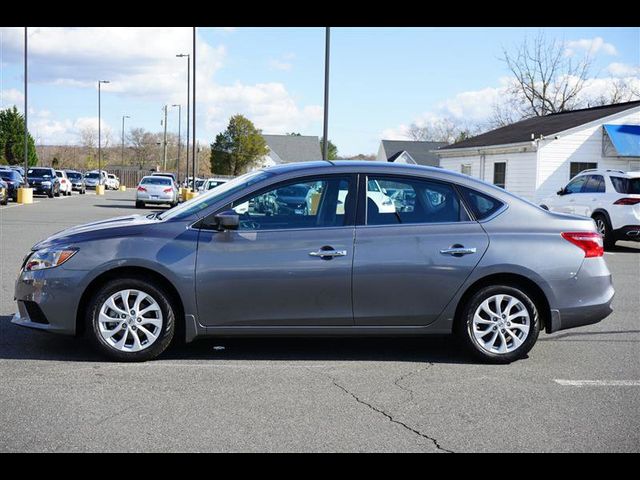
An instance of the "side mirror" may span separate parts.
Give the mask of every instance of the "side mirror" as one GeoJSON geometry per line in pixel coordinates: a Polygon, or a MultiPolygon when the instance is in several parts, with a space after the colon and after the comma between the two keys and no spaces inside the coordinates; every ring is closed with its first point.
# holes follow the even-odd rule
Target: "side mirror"
{"type": "Polygon", "coordinates": [[[562,195],[566,194],[566,192],[563,186],[561,189],[557,191],[557,195],[563,196],[562,195]]]}
{"type": "Polygon", "coordinates": [[[239,216],[236,212],[232,210],[228,210],[215,215],[214,220],[214,225],[217,226],[218,231],[231,230],[237,230],[239,226],[239,216]]]}

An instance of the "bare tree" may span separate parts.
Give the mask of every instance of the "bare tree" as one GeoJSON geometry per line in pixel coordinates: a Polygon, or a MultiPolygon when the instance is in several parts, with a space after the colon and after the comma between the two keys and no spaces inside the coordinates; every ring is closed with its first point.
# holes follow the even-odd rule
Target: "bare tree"
{"type": "Polygon", "coordinates": [[[499,124],[513,118],[525,118],[559,112],[579,107],[581,102],[580,94],[588,77],[591,64],[590,51],[580,57],[568,53],[564,43],[548,39],[540,32],[531,43],[527,38],[513,53],[503,49],[503,59],[513,75],[513,81],[506,91],[506,99],[495,110],[503,110],[495,113],[492,123],[499,124]],[[509,117],[505,118],[505,108],[512,112],[509,117]]]}
{"type": "Polygon", "coordinates": [[[425,141],[453,143],[463,138],[467,138],[480,133],[481,126],[449,117],[435,120],[421,125],[413,122],[406,133],[407,137],[415,141],[425,141]]]}
{"type": "Polygon", "coordinates": [[[613,104],[626,102],[639,99],[640,97],[640,92],[637,87],[639,83],[637,79],[627,78],[613,78],[608,82],[609,84],[607,90],[597,96],[588,99],[588,105],[592,107],[596,106],[613,104]]]}

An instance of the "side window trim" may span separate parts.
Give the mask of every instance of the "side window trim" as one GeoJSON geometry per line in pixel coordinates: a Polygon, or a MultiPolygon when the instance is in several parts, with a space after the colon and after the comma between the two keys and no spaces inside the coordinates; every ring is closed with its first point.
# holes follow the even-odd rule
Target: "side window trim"
{"type": "Polygon", "coordinates": [[[272,231],[281,231],[285,232],[297,230],[323,229],[328,228],[335,229],[355,226],[356,208],[358,187],[358,174],[350,172],[341,173],[309,174],[302,176],[284,179],[270,184],[254,190],[244,195],[229,199],[222,205],[218,207],[211,213],[198,220],[192,224],[192,228],[216,231],[203,225],[211,224],[214,216],[224,211],[226,206],[230,204],[243,203],[243,200],[248,201],[251,197],[259,195],[291,184],[307,182],[316,180],[331,179],[337,177],[350,178],[350,186],[347,195],[353,192],[356,197],[356,201],[353,207],[349,211],[345,210],[345,225],[322,227],[310,227],[306,228],[296,227],[280,229],[270,229],[260,230],[261,232],[272,231]]]}

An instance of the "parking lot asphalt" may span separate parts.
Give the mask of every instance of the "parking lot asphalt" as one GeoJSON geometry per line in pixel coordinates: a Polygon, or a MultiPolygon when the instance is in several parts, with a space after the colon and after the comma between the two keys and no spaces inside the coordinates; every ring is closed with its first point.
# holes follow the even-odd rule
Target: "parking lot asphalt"
{"type": "Polygon", "coordinates": [[[322,451],[499,452],[640,451],[640,244],[619,242],[616,250],[605,254],[615,285],[614,313],[598,324],[541,337],[527,359],[503,366],[478,364],[448,338],[303,339],[205,339],[169,351],[158,360],[141,364],[118,364],[102,360],[80,339],[57,336],[16,327],[9,322],[14,311],[13,286],[22,258],[33,244],[51,234],[72,225],[119,215],[135,214],[132,191],[51,199],[37,197],[34,205],[0,207],[0,451],[48,452],[53,451],[322,451]]]}

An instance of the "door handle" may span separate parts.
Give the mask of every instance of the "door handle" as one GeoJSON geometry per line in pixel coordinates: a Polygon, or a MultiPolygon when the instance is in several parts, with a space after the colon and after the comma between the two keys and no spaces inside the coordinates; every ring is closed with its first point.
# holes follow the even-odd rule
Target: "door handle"
{"type": "Polygon", "coordinates": [[[319,249],[321,250],[309,252],[309,255],[314,257],[327,258],[339,257],[348,255],[346,250],[323,249],[319,249]]]}
{"type": "Polygon", "coordinates": [[[474,247],[470,248],[458,247],[455,246],[450,248],[445,249],[441,249],[440,252],[442,254],[446,254],[454,256],[461,256],[463,255],[476,253],[476,248],[474,247]]]}

